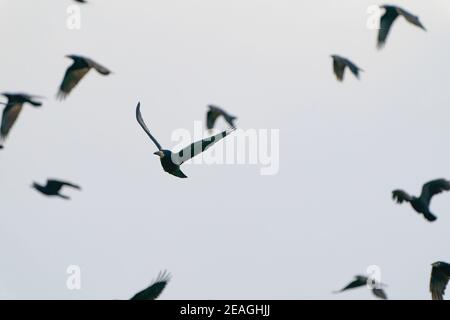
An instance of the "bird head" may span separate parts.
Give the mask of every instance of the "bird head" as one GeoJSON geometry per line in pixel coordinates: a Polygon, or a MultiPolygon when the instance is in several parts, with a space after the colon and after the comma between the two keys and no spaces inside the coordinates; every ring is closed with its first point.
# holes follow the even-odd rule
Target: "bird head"
{"type": "Polygon", "coordinates": [[[70,54],[72,55],[67,55],[64,57],[71,59],[75,61],[80,58],[76,55],[70,54]]]}
{"type": "Polygon", "coordinates": [[[439,267],[444,263],[440,261],[436,261],[438,262],[435,262],[431,264],[433,268],[434,267],[439,267]]]}

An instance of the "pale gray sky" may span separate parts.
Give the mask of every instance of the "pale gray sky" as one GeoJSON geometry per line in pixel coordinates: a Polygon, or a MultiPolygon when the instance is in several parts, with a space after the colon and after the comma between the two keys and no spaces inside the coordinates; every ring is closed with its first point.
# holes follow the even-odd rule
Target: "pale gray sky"
{"type": "Polygon", "coordinates": [[[372,299],[371,293],[364,289],[337,295],[330,294],[373,264],[379,265],[391,299],[428,299],[430,264],[437,260],[450,260],[450,194],[443,194],[433,199],[432,208],[439,219],[430,225],[407,205],[397,206],[391,199],[391,190],[400,187],[416,195],[425,181],[440,177],[450,178],[449,126],[450,46],[450,2],[443,0],[391,1],[419,15],[429,32],[424,32],[399,19],[395,24],[385,49],[378,53],[375,48],[376,31],[366,29],[367,7],[378,2],[362,0],[324,1],[275,0],[183,0],[145,1],[93,0],[82,8],[82,28],[78,32],[66,29],[67,8],[73,1],[0,0],[0,36],[2,40],[0,91],[21,91],[48,96],[42,109],[25,108],[0,155],[1,222],[0,227],[0,298],[126,299],[150,283],[160,270],[168,269],[174,276],[161,299],[372,299]],[[170,147],[177,144],[169,140],[174,129],[183,128],[193,130],[194,121],[203,120],[207,104],[215,102],[239,117],[238,126],[244,129],[280,129],[280,174],[262,177],[257,166],[229,165],[185,165],[184,170],[190,179],[179,180],[163,172],[152,146],[135,121],[134,108],[139,99],[148,125],[163,145],[170,147]],[[107,79],[92,71],[62,104],[53,99],[69,61],[63,55],[72,53],[90,56],[116,72],[107,79]],[[84,192],[69,191],[72,201],[45,198],[30,188],[32,180],[43,182],[48,176],[66,179],[81,184],[84,192]],[[365,69],[360,82],[347,74],[345,83],[338,83],[332,74],[330,54],[336,53],[348,57],[365,69]],[[66,267],[73,264],[82,267],[82,291],[69,291],[66,287],[66,267]]]}

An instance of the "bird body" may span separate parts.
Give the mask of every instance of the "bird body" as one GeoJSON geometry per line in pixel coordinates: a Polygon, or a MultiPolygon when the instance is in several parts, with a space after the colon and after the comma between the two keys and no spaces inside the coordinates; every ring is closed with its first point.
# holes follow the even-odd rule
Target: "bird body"
{"type": "Polygon", "coordinates": [[[193,143],[187,147],[176,153],[166,149],[163,149],[159,143],[153,136],[143,120],[140,110],[140,103],[137,104],[136,111],[136,118],[138,123],[157,147],[159,149],[154,154],[160,157],[160,162],[165,172],[180,178],[187,178],[187,176],[181,171],[180,166],[185,162],[206,150],[211,146],[231,133],[234,130],[226,130],[219,134],[213,136],[193,143]]]}
{"type": "Polygon", "coordinates": [[[0,149],[4,148],[3,147],[3,142],[4,142],[22,110],[24,104],[28,103],[35,107],[39,107],[43,104],[35,100],[38,96],[29,95],[24,93],[2,93],[8,100],[5,107],[3,111],[2,120],[0,130],[0,149]]]}
{"type": "Polygon", "coordinates": [[[334,293],[338,293],[343,292],[347,290],[362,287],[368,285],[369,283],[373,284],[371,286],[372,293],[378,298],[386,300],[387,296],[383,289],[381,288],[385,286],[385,285],[381,283],[373,281],[375,279],[371,279],[366,276],[361,275],[357,275],[352,282],[351,282],[346,286],[340,290],[334,292],[334,293]]]}
{"type": "Polygon", "coordinates": [[[423,215],[425,219],[431,222],[436,220],[438,218],[431,212],[429,207],[433,196],[442,192],[450,190],[450,181],[443,179],[438,179],[427,182],[423,185],[421,194],[419,197],[411,196],[403,190],[397,189],[392,192],[392,196],[395,201],[400,204],[404,202],[409,202],[415,211],[423,215]]]}
{"type": "Polygon", "coordinates": [[[348,59],[340,56],[338,55],[331,55],[331,56],[333,60],[333,70],[337,80],[342,82],[344,78],[345,69],[348,68],[354,75],[358,80],[360,71],[364,71],[362,69],[358,67],[358,66],[348,59]]]}
{"type": "Polygon", "coordinates": [[[63,80],[60,86],[57,98],[61,100],[65,99],[86,74],[93,68],[98,72],[103,75],[110,75],[111,71],[89,58],[77,55],[67,55],[67,57],[73,60],[73,64],[66,70],[63,80]]]}
{"type": "Polygon", "coordinates": [[[67,200],[71,199],[69,197],[61,194],[60,190],[65,186],[71,187],[75,189],[81,190],[81,187],[77,185],[67,182],[57,180],[49,179],[46,184],[47,185],[41,185],[35,182],[33,183],[32,187],[43,194],[49,196],[56,196],[67,200]]]}

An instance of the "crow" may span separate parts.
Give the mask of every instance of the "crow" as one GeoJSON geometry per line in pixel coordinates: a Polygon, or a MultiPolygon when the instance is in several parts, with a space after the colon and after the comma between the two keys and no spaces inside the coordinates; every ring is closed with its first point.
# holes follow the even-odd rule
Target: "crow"
{"type": "Polygon", "coordinates": [[[45,195],[50,196],[56,196],[62,198],[66,200],[70,200],[70,197],[63,195],[59,193],[61,189],[65,186],[71,187],[75,189],[81,190],[81,187],[77,185],[67,182],[52,179],[48,179],[46,185],[44,186],[39,184],[35,182],[33,182],[32,187],[33,188],[45,195]]]}
{"type": "Polygon", "coordinates": [[[234,129],[226,130],[219,134],[196,142],[176,153],[174,153],[169,150],[163,149],[159,143],[150,132],[143,119],[140,110],[140,101],[136,108],[136,119],[142,128],[154,143],[158,149],[154,154],[159,156],[161,164],[165,172],[180,178],[187,178],[187,176],[181,171],[180,166],[185,162],[206,150],[214,144],[234,131],[234,129]]]}
{"type": "Polygon", "coordinates": [[[384,5],[379,8],[385,9],[385,13],[380,20],[380,28],[378,33],[377,46],[378,49],[382,49],[385,45],[386,41],[392,25],[398,16],[403,16],[407,21],[416,26],[426,31],[426,28],[423,26],[418,17],[397,6],[389,5],[384,5]]]}
{"type": "Polygon", "coordinates": [[[421,194],[419,197],[411,196],[409,194],[402,190],[397,189],[392,192],[392,197],[397,203],[401,203],[405,201],[409,202],[416,212],[421,213],[427,220],[431,222],[436,220],[438,218],[433,214],[432,214],[429,208],[431,200],[433,196],[442,192],[450,190],[450,181],[443,179],[437,179],[426,183],[423,185],[421,194]]]}
{"type": "Polygon", "coordinates": [[[229,115],[227,112],[222,109],[218,107],[213,105],[209,105],[208,107],[209,109],[206,116],[207,129],[211,130],[212,129],[214,128],[215,123],[218,118],[218,117],[223,116],[227,123],[233,128],[235,128],[234,122],[237,118],[234,116],[229,115]]]}
{"type": "Polygon", "coordinates": [[[335,293],[339,293],[345,291],[349,289],[357,288],[368,285],[369,283],[373,284],[371,286],[372,293],[377,297],[386,301],[387,297],[385,291],[381,288],[386,285],[376,282],[372,279],[369,279],[368,277],[360,275],[357,275],[352,282],[351,282],[346,286],[342,289],[334,292],[335,293]]]}
{"type": "Polygon", "coordinates": [[[107,76],[105,75],[110,75],[111,71],[89,58],[84,57],[76,55],[68,55],[65,57],[72,59],[73,63],[66,71],[64,77],[57,94],[57,99],[61,100],[65,99],[73,89],[89,71],[93,68],[101,74],[107,76]]]}
{"type": "Polygon", "coordinates": [[[34,99],[42,98],[38,96],[34,96],[22,93],[2,93],[8,100],[5,107],[3,111],[2,121],[0,129],[0,149],[3,149],[3,144],[9,133],[11,129],[15,123],[21,111],[24,104],[28,103],[35,107],[39,107],[43,104],[34,99]]]}
{"type": "Polygon", "coordinates": [[[334,73],[336,76],[337,80],[342,81],[343,81],[344,77],[344,73],[347,66],[357,79],[359,79],[359,72],[365,70],[363,70],[354,64],[354,63],[347,59],[338,55],[331,55],[331,56],[333,60],[333,67],[334,73]]]}

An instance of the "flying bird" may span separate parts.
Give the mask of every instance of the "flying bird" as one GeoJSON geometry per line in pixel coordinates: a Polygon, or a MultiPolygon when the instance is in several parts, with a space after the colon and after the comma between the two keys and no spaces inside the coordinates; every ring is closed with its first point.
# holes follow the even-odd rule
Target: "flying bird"
{"type": "Polygon", "coordinates": [[[61,100],[65,99],[73,89],[89,71],[93,68],[98,72],[103,75],[110,75],[111,71],[89,58],[76,55],[68,55],[65,57],[72,59],[73,63],[66,71],[58,92],[57,97],[60,101],[61,100]]]}
{"type": "Polygon", "coordinates": [[[432,295],[432,300],[442,300],[445,293],[445,290],[450,278],[450,264],[443,262],[439,261],[432,264],[432,268],[430,282],[430,291],[432,295]]]}
{"type": "Polygon", "coordinates": [[[400,204],[405,201],[409,202],[416,212],[421,213],[427,220],[431,222],[436,220],[437,218],[430,210],[429,208],[432,197],[444,191],[450,191],[450,181],[443,179],[437,179],[431,181],[424,184],[422,188],[421,194],[419,197],[411,196],[409,194],[402,190],[397,189],[392,192],[392,196],[395,201],[400,204]]]}
{"type": "Polygon", "coordinates": [[[39,185],[39,184],[35,182],[32,184],[32,188],[33,188],[45,195],[50,196],[55,196],[68,200],[71,198],[69,197],[61,194],[60,192],[62,188],[66,186],[69,187],[79,190],[81,190],[81,187],[77,185],[67,182],[57,180],[49,179],[44,187],[44,185],[39,185]]]}
{"type": "Polygon", "coordinates": [[[371,289],[373,294],[377,297],[381,299],[386,300],[387,296],[384,290],[381,288],[385,286],[385,285],[381,283],[375,282],[374,279],[369,279],[368,277],[360,275],[357,275],[352,282],[351,282],[346,286],[342,289],[334,292],[334,293],[338,293],[351,289],[357,288],[368,285],[370,282],[371,284],[371,289]]]}
{"type": "Polygon", "coordinates": [[[8,101],[3,111],[2,121],[0,129],[0,149],[4,148],[3,147],[3,143],[7,137],[11,129],[15,123],[21,111],[24,104],[28,103],[35,107],[41,107],[42,103],[34,100],[41,97],[26,94],[22,93],[3,93],[2,95],[6,97],[8,101]]]}
{"type": "Polygon", "coordinates": [[[377,45],[378,49],[383,48],[385,44],[392,25],[398,16],[403,16],[407,21],[416,26],[426,31],[426,29],[420,21],[418,16],[416,16],[397,6],[389,5],[384,5],[379,8],[385,9],[385,13],[380,20],[380,28],[378,34],[377,45]]]}
{"type": "Polygon", "coordinates": [[[223,116],[226,122],[233,128],[235,128],[234,121],[238,118],[229,114],[224,110],[219,107],[213,105],[209,105],[208,107],[209,109],[206,116],[207,129],[211,130],[212,128],[213,130],[216,120],[221,116],[223,116]]]}
{"type": "Polygon", "coordinates": [[[181,171],[180,166],[185,162],[206,150],[217,142],[225,137],[235,130],[234,129],[226,130],[221,133],[205,139],[196,142],[176,153],[174,153],[169,150],[163,149],[159,143],[150,132],[143,119],[140,110],[140,103],[138,103],[136,110],[136,119],[142,128],[154,143],[158,149],[154,154],[159,156],[161,164],[164,170],[170,174],[180,178],[187,178],[187,176],[181,171]]]}
{"type": "Polygon", "coordinates": [[[342,57],[338,55],[331,55],[331,56],[333,60],[333,67],[334,73],[338,81],[343,81],[344,77],[345,70],[347,66],[357,79],[359,79],[359,75],[360,71],[364,71],[352,62],[346,58],[342,57]]]}
{"type": "Polygon", "coordinates": [[[80,3],[87,3],[87,1],[83,0],[73,0],[80,3]]]}
{"type": "Polygon", "coordinates": [[[130,300],[154,300],[158,298],[167,285],[171,278],[171,275],[165,271],[159,273],[157,279],[153,281],[153,282],[150,286],[143,290],[133,296],[130,300]]]}

